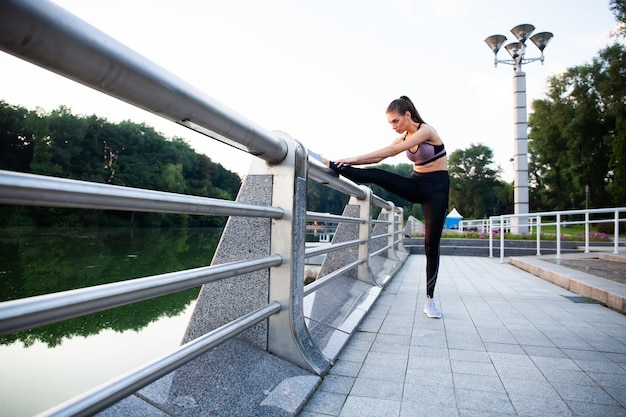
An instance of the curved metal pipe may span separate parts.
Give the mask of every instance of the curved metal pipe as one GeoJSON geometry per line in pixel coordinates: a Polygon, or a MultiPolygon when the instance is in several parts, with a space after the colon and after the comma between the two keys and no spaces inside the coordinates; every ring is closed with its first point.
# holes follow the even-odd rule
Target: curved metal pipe
{"type": "Polygon", "coordinates": [[[98,209],[188,214],[192,215],[237,216],[272,218],[281,218],[284,214],[284,209],[277,207],[268,207],[219,199],[105,184],[0,170],[0,204],[7,204],[98,209]]]}
{"type": "Polygon", "coordinates": [[[284,141],[203,93],[188,83],[60,7],[48,1],[34,0],[3,0],[0,4],[0,49],[6,52],[167,119],[192,129],[210,137],[259,157],[270,163],[278,163],[286,157],[287,147],[284,141]]]}

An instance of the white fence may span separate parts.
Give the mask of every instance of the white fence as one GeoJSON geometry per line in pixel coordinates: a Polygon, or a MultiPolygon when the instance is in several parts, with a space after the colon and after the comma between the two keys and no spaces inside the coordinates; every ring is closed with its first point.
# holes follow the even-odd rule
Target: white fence
{"type": "Polygon", "coordinates": [[[549,226],[556,226],[555,236],[556,248],[556,258],[560,258],[561,250],[562,228],[566,228],[571,225],[585,225],[584,240],[585,254],[590,252],[590,227],[602,223],[613,223],[613,254],[619,254],[619,222],[626,222],[626,207],[615,208],[559,211],[543,212],[524,214],[511,214],[496,216],[492,216],[488,219],[468,220],[462,220],[459,224],[459,233],[472,231],[489,234],[489,256],[493,258],[493,246],[494,236],[497,232],[500,243],[500,260],[504,262],[504,244],[506,236],[514,227],[528,227],[530,236],[536,234],[536,241],[537,255],[541,255],[542,227],[549,226]]]}

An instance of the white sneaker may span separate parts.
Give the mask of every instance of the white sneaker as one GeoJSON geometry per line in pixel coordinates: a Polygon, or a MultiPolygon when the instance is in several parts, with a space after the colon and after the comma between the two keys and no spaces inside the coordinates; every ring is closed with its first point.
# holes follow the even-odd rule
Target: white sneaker
{"type": "Polygon", "coordinates": [[[430,318],[441,318],[442,315],[440,311],[437,307],[433,299],[429,298],[424,307],[424,313],[430,318]]]}

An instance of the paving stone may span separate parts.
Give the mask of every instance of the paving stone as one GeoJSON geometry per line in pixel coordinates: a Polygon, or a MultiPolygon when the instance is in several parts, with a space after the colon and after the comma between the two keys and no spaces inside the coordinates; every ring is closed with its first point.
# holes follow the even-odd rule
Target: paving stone
{"type": "Polygon", "coordinates": [[[569,416],[573,416],[574,414],[563,400],[559,398],[547,398],[514,394],[510,393],[509,396],[514,408],[518,415],[527,416],[557,416],[562,417],[569,416]]]}
{"type": "Polygon", "coordinates": [[[531,355],[530,357],[532,361],[538,368],[542,369],[553,368],[557,369],[574,370],[579,370],[580,368],[575,361],[568,358],[560,358],[541,356],[535,356],[531,355]]]}
{"type": "Polygon", "coordinates": [[[619,406],[619,403],[614,399],[604,390],[596,385],[585,385],[565,384],[553,383],[552,385],[563,399],[571,401],[581,401],[593,403],[604,404],[614,406],[619,406]]]}
{"type": "Polygon", "coordinates": [[[380,380],[361,378],[357,378],[355,381],[350,394],[354,396],[361,397],[384,399],[399,401],[402,399],[403,386],[403,382],[386,382],[382,384],[380,380]]]}
{"type": "MultiPolygon", "coordinates": [[[[347,395],[331,393],[340,397],[327,397],[304,410],[302,417],[341,416],[374,416],[413,417],[421,415],[471,417],[519,416],[524,417],[578,416],[595,417],[626,416],[626,317],[601,305],[574,303],[565,297],[575,294],[510,265],[486,258],[442,257],[435,298],[443,314],[442,319],[429,319],[422,313],[425,281],[423,270],[425,265],[423,256],[415,255],[408,258],[407,263],[393,280],[393,290],[384,289],[374,307],[375,314],[361,326],[369,331],[357,332],[329,373],[346,379],[330,380],[329,389],[346,392],[342,381],[354,381],[347,395]]],[[[327,394],[323,383],[314,397],[327,394]]]]}
{"type": "Polygon", "coordinates": [[[490,362],[479,362],[465,361],[451,360],[452,370],[455,374],[460,373],[477,375],[490,376],[498,376],[495,366],[490,362]]]}
{"type": "Polygon", "coordinates": [[[474,410],[485,411],[492,413],[505,414],[514,414],[515,411],[507,393],[497,393],[473,390],[457,389],[456,392],[456,397],[459,408],[474,410]]]}
{"type": "Polygon", "coordinates": [[[624,408],[619,406],[615,406],[602,404],[592,403],[577,401],[571,401],[567,404],[577,416],[594,417],[624,417],[624,408]]]}
{"type": "Polygon", "coordinates": [[[400,414],[400,408],[401,402],[399,401],[351,396],[347,400],[339,416],[340,417],[398,417],[400,414]]]}
{"type": "Polygon", "coordinates": [[[319,388],[320,391],[331,392],[341,394],[346,394],[350,393],[350,392],[355,380],[355,378],[345,376],[333,375],[327,375],[323,380],[319,388]]]}
{"type": "Polygon", "coordinates": [[[334,416],[338,416],[348,396],[340,394],[318,391],[307,403],[304,409],[305,412],[312,412],[334,416]]]}
{"type": "Polygon", "coordinates": [[[453,373],[454,388],[460,389],[482,391],[502,393],[506,392],[501,380],[498,376],[490,376],[473,374],[459,373],[453,373]]]}
{"type": "Polygon", "coordinates": [[[350,377],[356,377],[362,365],[362,362],[353,362],[341,359],[338,359],[330,370],[330,374],[347,376],[350,377]]]}
{"type": "Polygon", "coordinates": [[[559,398],[558,393],[548,381],[512,378],[502,378],[502,382],[505,388],[507,393],[525,396],[533,396],[539,398],[559,398]]]}
{"type": "Polygon", "coordinates": [[[426,404],[424,405],[436,405],[445,407],[454,406],[456,405],[455,389],[452,385],[446,386],[442,386],[428,385],[424,383],[410,383],[408,382],[404,384],[403,401],[426,404]]]}
{"type": "Polygon", "coordinates": [[[491,363],[491,360],[489,356],[486,352],[478,351],[463,350],[453,349],[449,349],[449,355],[452,360],[456,360],[474,362],[484,362],[491,363]]]}

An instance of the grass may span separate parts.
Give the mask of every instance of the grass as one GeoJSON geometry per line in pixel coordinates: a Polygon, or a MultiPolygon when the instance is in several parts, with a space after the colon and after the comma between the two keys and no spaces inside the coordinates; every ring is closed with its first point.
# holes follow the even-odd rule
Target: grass
{"type": "MultiPolygon", "coordinates": [[[[584,224],[576,224],[574,225],[568,225],[566,228],[562,225],[560,230],[561,234],[573,234],[580,235],[584,238],[585,228],[584,224]]],[[[604,233],[612,238],[613,235],[614,227],[613,223],[604,223],[603,230],[608,231],[604,233]]],[[[542,233],[544,232],[549,233],[556,234],[556,225],[551,225],[547,226],[542,226],[541,229],[542,233]]],[[[589,228],[590,234],[599,233],[598,227],[592,224],[589,228]]],[[[626,233],[623,233],[624,227],[624,223],[622,222],[619,230],[623,232],[618,234],[621,237],[626,237],[626,233]]]]}
{"type": "MultiPolygon", "coordinates": [[[[452,231],[444,231],[442,238],[471,239],[489,239],[489,234],[487,231],[483,232],[464,232],[460,233],[452,231]]],[[[584,225],[581,232],[570,229],[561,229],[560,241],[585,241],[584,225]]],[[[601,232],[592,232],[590,229],[589,241],[596,242],[612,242],[612,235],[601,232]]],[[[504,239],[525,240],[537,240],[537,233],[520,234],[504,233],[504,239]]],[[[545,230],[542,226],[540,237],[541,240],[556,240],[556,233],[545,230]]],[[[493,234],[493,239],[500,239],[500,231],[496,230],[493,234]]],[[[414,234],[410,237],[423,237],[423,234],[414,234]]]]}

